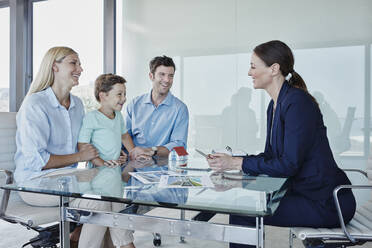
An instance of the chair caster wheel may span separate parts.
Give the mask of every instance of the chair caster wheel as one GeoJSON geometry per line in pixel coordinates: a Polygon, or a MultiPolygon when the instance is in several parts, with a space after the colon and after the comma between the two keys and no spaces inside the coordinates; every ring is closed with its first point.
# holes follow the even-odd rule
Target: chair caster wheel
{"type": "Polygon", "coordinates": [[[161,239],[153,239],[153,242],[154,246],[159,247],[157,246],[161,246],[161,239]]]}

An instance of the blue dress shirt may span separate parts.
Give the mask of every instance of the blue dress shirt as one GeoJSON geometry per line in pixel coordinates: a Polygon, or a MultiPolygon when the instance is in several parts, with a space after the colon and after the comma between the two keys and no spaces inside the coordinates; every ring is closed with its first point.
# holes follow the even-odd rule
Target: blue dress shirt
{"type": "MultiPolygon", "coordinates": [[[[35,93],[26,97],[17,115],[16,121],[17,125],[16,140],[17,150],[15,154],[15,161],[16,167],[14,176],[18,184],[32,178],[52,171],[57,169],[42,170],[49,160],[51,154],[56,155],[63,155],[72,154],[77,152],[77,141],[84,113],[84,108],[81,100],[77,97],[70,94],[70,106],[68,110],[60,104],[51,88],[50,87],[42,91],[35,93]]],[[[77,167],[77,164],[74,164],[65,168],[77,167]]]]}
{"type": "Polygon", "coordinates": [[[158,146],[164,146],[170,151],[177,146],[182,146],[186,148],[187,144],[187,140],[189,119],[189,115],[187,107],[184,103],[169,92],[163,102],[156,107],[151,100],[151,92],[135,98],[127,105],[125,119],[127,130],[134,142],[135,146],[147,147],[158,146]]]}

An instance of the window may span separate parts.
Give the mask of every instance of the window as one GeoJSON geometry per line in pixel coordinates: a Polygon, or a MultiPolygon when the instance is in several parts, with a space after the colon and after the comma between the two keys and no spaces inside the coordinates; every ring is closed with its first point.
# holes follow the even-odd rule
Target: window
{"type": "Polygon", "coordinates": [[[99,0],[48,0],[50,1],[35,2],[33,8],[33,14],[34,18],[33,27],[33,59],[34,69],[33,74],[36,75],[43,56],[49,48],[56,46],[68,46],[78,52],[82,64],[83,70],[80,79],[80,85],[73,88],[72,93],[78,96],[83,100],[86,110],[90,110],[96,107],[97,103],[94,97],[94,81],[103,71],[103,1],[99,0]]]}
{"type": "Polygon", "coordinates": [[[0,55],[1,53],[0,60],[0,112],[8,112],[9,110],[9,64],[10,58],[9,56],[10,52],[9,39],[10,41],[9,32],[10,23],[9,20],[9,7],[0,8],[0,28],[1,32],[0,47],[0,55]]]}
{"type": "Polygon", "coordinates": [[[116,0],[116,70],[117,72],[119,67],[121,72],[122,71],[123,65],[123,1],[121,0],[116,0]]]}
{"type": "Polygon", "coordinates": [[[187,104],[190,112],[190,124],[188,140],[188,149],[193,154],[193,147],[209,149],[223,148],[227,145],[253,153],[263,150],[266,134],[266,109],[270,99],[269,95],[265,92],[253,89],[248,73],[251,53],[255,46],[265,41],[279,39],[287,43],[292,49],[295,55],[295,69],[304,79],[311,93],[317,98],[321,108],[332,150],[340,166],[363,168],[364,164],[361,158],[367,155],[365,120],[369,118],[370,106],[366,105],[366,84],[370,86],[372,82],[367,82],[370,69],[365,67],[371,61],[366,56],[367,44],[371,44],[371,31],[369,26],[370,14],[366,9],[372,8],[372,3],[359,0],[355,2],[342,1],[335,7],[331,2],[321,1],[314,3],[306,1],[301,5],[295,6],[288,0],[270,6],[264,3],[235,0],[207,1],[139,1],[123,0],[118,8],[120,15],[117,26],[122,31],[118,37],[121,51],[118,55],[118,71],[128,78],[128,98],[145,93],[151,88],[148,78],[148,62],[152,57],[164,54],[178,59],[179,66],[175,74],[181,78],[173,84],[172,92],[187,104]],[[352,10],[356,13],[352,16],[344,14],[352,10]],[[261,19],[263,12],[266,18],[261,19]],[[309,15],[310,11],[317,15],[309,15]]]}

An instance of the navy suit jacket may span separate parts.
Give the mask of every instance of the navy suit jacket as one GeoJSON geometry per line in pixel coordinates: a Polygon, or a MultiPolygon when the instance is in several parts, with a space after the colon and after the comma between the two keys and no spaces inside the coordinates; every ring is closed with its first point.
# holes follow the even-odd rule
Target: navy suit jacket
{"type": "Polygon", "coordinates": [[[289,192],[300,194],[310,199],[317,200],[324,200],[332,197],[332,192],[336,186],[343,184],[351,184],[346,175],[337,165],[333,157],[326,134],[326,128],[323,123],[322,115],[319,108],[308,93],[300,89],[291,86],[285,81],[280,91],[278,98],[273,121],[273,101],[270,102],[267,111],[267,135],[265,149],[264,153],[243,157],[243,172],[254,175],[265,174],[274,177],[285,177],[289,178],[289,192]],[[270,141],[270,132],[272,136],[270,141]]]}

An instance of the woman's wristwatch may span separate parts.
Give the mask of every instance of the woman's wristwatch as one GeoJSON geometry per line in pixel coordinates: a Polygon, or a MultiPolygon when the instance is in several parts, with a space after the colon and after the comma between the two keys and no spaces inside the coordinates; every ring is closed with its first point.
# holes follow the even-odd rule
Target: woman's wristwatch
{"type": "Polygon", "coordinates": [[[152,151],[154,152],[152,156],[156,156],[158,151],[158,150],[157,146],[153,146],[152,148],[151,146],[152,151]]]}

